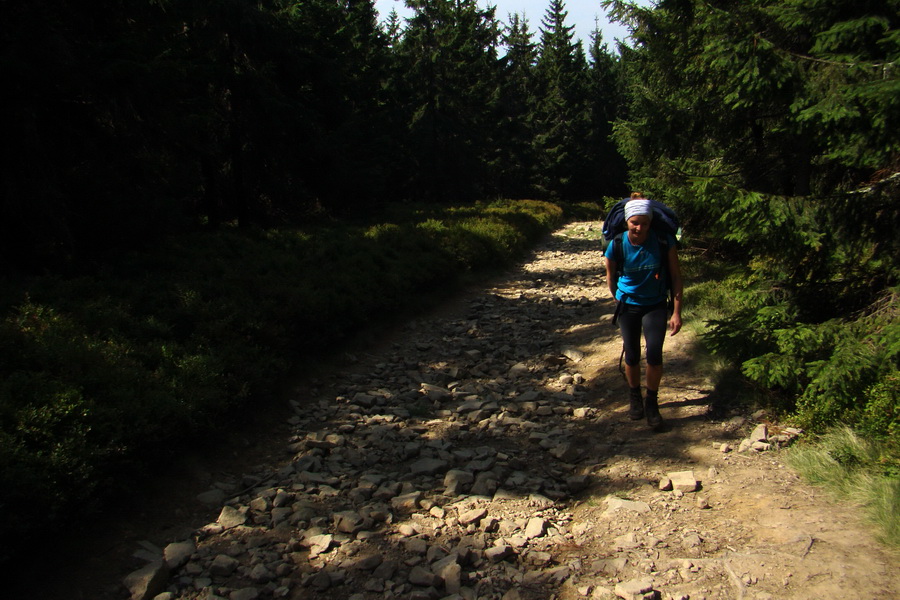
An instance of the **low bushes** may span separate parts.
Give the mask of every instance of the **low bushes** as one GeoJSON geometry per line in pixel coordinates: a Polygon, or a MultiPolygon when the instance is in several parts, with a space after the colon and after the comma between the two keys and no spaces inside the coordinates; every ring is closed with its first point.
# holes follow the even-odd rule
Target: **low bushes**
{"type": "Polygon", "coordinates": [[[546,202],[522,201],[443,209],[407,207],[388,222],[364,226],[336,226],[309,231],[286,230],[206,232],[171,240],[154,252],[127,256],[75,277],[45,276],[22,282],[5,282],[0,292],[4,313],[0,328],[0,536],[0,541],[57,522],[76,505],[82,512],[118,489],[109,482],[127,485],[126,467],[165,457],[164,449],[195,432],[225,423],[223,416],[249,400],[260,401],[274,394],[303,356],[319,355],[379,316],[418,307],[451,291],[464,278],[509,264],[546,232],[563,221],[562,209],[546,202]]]}

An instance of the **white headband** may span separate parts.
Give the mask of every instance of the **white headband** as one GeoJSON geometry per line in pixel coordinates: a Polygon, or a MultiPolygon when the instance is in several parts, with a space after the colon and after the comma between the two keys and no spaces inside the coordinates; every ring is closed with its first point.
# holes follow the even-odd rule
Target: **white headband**
{"type": "Polygon", "coordinates": [[[650,201],[646,199],[636,199],[626,202],[624,210],[624,214],[626,221],[633,216],[640,215],[647,215],[652,221],[653,213],[650,201]]]}

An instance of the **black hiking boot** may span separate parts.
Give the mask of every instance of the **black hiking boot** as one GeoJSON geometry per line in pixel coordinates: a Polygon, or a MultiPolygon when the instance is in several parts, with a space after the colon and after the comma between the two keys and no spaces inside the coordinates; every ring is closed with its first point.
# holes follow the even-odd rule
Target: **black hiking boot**
{"type": "Polygon", "coordinates": [[[644,412],[646,416],[648,425],[654,430],[657,431],[663,426],[663,420],[660,414],[658,406],[658,391],[648,390],[647,392],[647,396],[644,401],[644,412]]]}
{"type": "Polygon", "coordinates": [[[636,388],[630,389],[629,397],[630,405],[628,415],[631,420],[639,420],[643,419],[645,414],[643,402],[641,395],[640,388],[636,388]]]}

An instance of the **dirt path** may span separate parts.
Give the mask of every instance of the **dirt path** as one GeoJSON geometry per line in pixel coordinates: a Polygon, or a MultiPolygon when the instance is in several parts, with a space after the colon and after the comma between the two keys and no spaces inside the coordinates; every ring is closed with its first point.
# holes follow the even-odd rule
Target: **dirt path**
{"type": "MultiPolygon", "coordinates": [[[[630,422],[625,415],[625,387],[619,370],[620,342],[604,319],[594,314],[569,326],[570,343],[586,354],[580,369],[588,382],[593,405],[605,413],[600,430],[606,435],[591,435],[589,456],[579,464],[597,478],[597,483],[573,504],[574,519],[592,532],[569,555],[600,568],[600,577],[576,579],[561,587],[559,598],[583,598],[588,588],[614,590],[615,582],[647,577],[665,591],[662,597],[722,599],[900,598],[900,560],[873,540],[872,532],[852,506],[831,502],[821,490],[805,484],[781,462],[778,452],[722,453],[721,443],[729,443],[734,449],[756,424],[750,416],[728,410],[728,399],[716,398],[710,381],[696,368],[692,353],[693,336],[688,329],[666,341],[666,371],[660,391],[661,411],[668,423],[667,432],[653,433],[641,422],[630,422]],[[670,472],[692,470],[701,484],[700,491],[679,496],[658,490],[658,482],[670,472]],[[603,498],[608,494],[648,503],[650,513],[618,511],[610,516],[603,498]],[[710,506],[698,509],[698,496],[710,506]]],[[[579,242],[595,238],[600,223],[574,223],[557,233],[557,241],[496,292],[512,297],[533,287],[535,275],[554,284],[556,294],[574,294],[562,282],[581,288],[581,294],[610,312],[612,302],[601,274],[605,271],[592,243],[579,242]]]]}
{"type": "Polygon", "coordinates": [[[818,490],[806,485],[782,464],[778,452],[721,452],[723,442],[736,447],[756,424],[749,416],[730,410],[695,363],[690,330],[666,340],[666,371],[659,399],[668,428],[659,434],[625,416],[625,385],[619,370],[620,340],[608,320],[612,308],[598,245],[599,223],[572,223],[554,234],[522,266],[483,290],[472,292],[392,332],[296,389],[294,417],[251,442],[238,468],[225,462],[197,464],[139,519],[103,545],[69,586],[71,598],[128,598],[121,577],[142,564],[129,556],[143,539],[145,549],[187,540],[195,549],[187,565],[179,565],[167,578],[170,599],[229,598],[353,599],[400,598],[561,599],[627,597],[627,586],[653,588],[650,597],[697,600],[851,598],[900,598],[899,559],[877,544],[852,507],[832,503],[818,490]],[[209,486],[227,491],[226,506],[244,511],[247,521],[229,528],[215,522],[222,506],[203,506],[194,497],[209,486]],[[692,471],[700,485],[696,492],[660,491],[659,482],[671,472],[692,471]],[[445,474],[464,470],[472,479],[451,490],[445,474]],[[276,497],[287,498],[287,513],[273,507],[276,497]],[[221,555],[234,562],[234,571],[223,572],[221,555]]]}

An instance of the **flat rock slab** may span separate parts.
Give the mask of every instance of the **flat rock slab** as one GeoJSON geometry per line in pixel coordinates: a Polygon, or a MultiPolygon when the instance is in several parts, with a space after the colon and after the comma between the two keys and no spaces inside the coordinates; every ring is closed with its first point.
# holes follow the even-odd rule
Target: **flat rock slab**
{"type": "Polygon", "coordinates": [[[699,483],[694,475],[693,471],[681,471],[670,473],[667,475],[672,484],[674,490],[686,493],[697,491],[699,488],[699,483]]]}
{"type": "Polygon", "coordinates": [[[446,460],[431,458],[424,458],[415,462],[410,466],[410,470],[413,475],[433,475],[447,470],[449,466],[446,460]]]}
{"type": "Polygon", "coordinates": [[[644,579],[635,579],[617,584],[615,588],[615,592],[617,596],[626,600],[643,600],[649,594],[654,593],[652,581],[644,579]]]}
{"type": "Polygon", "coordinates": [[[611,514],[620,510],[624,510],[633,512],[644,513],[650,512],[650,507],[648,503],[641,501],[633,501],[613,496],[610,496],[606,499],[608,507],[604,514],[611,514]]]}
{"type": "Polygon", "coordinates": [[[242,525],[247,521],[248,515],[248,511],[246,507],[239,508],[239,509],[229,506],[224,506],[217,520],[217,521],[224,529],[230,529],[242,525]]]}
{"type": "Polygon", "coordinates": [[[131,600],[149,600],[161,593],[164,592],[168,584],[169,576],[169,569],[164,560],[159,560],[127,575],[123,583],[130,593],[131,600]]]}

